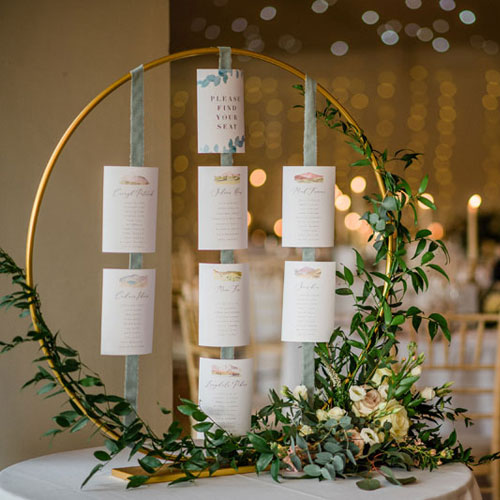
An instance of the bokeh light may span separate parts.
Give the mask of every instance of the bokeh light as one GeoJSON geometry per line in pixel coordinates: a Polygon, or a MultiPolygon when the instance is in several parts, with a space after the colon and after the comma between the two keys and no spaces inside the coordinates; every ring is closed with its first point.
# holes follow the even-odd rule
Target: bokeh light
{"type": "Polygon", "coordinates": [[[265,171],[262,169],[256,169],[251,172],[249,180],[250,184],[254,187],[261,187],[265,183],[267,179],[267,175],[265,171]]]}
{"type": "Polygon", "coordinates": [[[350,213],[346,215],[344,219],[344,223],[347,229],[353,231],[358,230],[361,226],[361,221],[360,216],[358,213],[354,212],[350,212],[350,213]]]}
{"type": "Polygon", "coordinates": [[[330,48],[332,54],[336,56],[342,56],[346,54],[348,52],[349,48],[348,44],[344,41],[337,41],[333,43],[332,44],[330,48]]]}
{"type": "Polygon", "coordinates": [[[431,230],[431,238],[436,239],[441,239],[443,238],[445,233],[444,228],[442,224],[438,222],[432,222],[427,228],[430,232],[431,230]]]}
{"type": "Polygon", "coordinates": [[[247,211],[247,227],[249,227],[251,225],[252,221],[252,215],[250,211],[247,211]]]}
{"type": "Polygon", "coordinates": [[[476,16],[475,15],[472,11],[468,10],[464,10],[459,13],[459,17],[463,24],[469,25],[473,24],[476,20],[476,16]]]}
{"type": "Polygon", "coordinates": [[[275,234],[279,237],[282,237],[282,220],[281,218],[277,220],[276,220],[273,226],[273,230],[275,234]]]}
{"type": "Polygon", "coordinates": [[[475,209],[479,208],[482,203],[482,199],[480,195],[479,194],[475,194],[471,196],[468,201],[468,206],[474,209],[475,209]]]}
{"type": "Polygon", "coordinates": [[[350,185],[352,192],[357,193],[362,193],[365,191],[366,187],[366,179],[362,176],[355,176],[351,181],[350,185]]]}
{"type": "Polygon", "coordinates": [[[271,20],[276,16],[277,12],[276,8],[272,6],[266,6],[261,10],[260,15],[261,19],[267,21],[271,20]]]}
{"type": "Polygon", "coordinates": [[[378,22],[379,18],[379,14],[376,11],[370,10],[366,11],[362,14],[362,20],[365,24],[372,25],[378,22]]]}
{"type": "Polygon", "coordinates": [[[350,208],[351,204],[351,200],[349,196],[345,194],[341,194],[336,198],[335,202],[335,206],[338,210],[343,212],[346,211],[350,208]]]}

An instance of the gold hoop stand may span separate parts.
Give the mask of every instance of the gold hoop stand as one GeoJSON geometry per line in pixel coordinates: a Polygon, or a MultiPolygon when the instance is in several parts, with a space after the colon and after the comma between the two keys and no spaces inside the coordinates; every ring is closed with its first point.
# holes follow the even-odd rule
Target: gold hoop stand
{"type": "MultiPolygon", "coordinates": [[[[34,287],[33,258],[36,229],[42,202],[51,174],[62,151],[75,131],[93,109],[112,93],[131,79],[131,74],[127,73],[104,90],[85,106],[65,131],[52,153],[42,175],[35,197],[32,208],[27,236],[26,249],[26,280],[29,287],[34,287]]],[[[114,440],[118,440],[120,436],[98,419],[90,416],[74,391],[66,384],[50,359],[47,359],[48,364],[54,376],[71,400],[89,420],[107,437],[114,440]]],[[[188,58],[206,55],[216,55],[220,50],[216,47],[193,49],[174,53],[144,64],[144,72],[164,64],[188,58]]],[[[307,77],[303,72],[288,64],[272,57],[242,49],[232,49],[233,54],[249,57],[268,63],[284,70],[303,80],[307,77]]],[[[361,131],[356,121],[338,100],[321,85],[317,85],[317,91],[333,104],[350,125],[361,131]]],[[[378,169],[378,165],[375,157],[372,152],[371,161],[373,170],[380,193],[384,197],[386,192],[383,180],[378,169]]],[[[177,473],[163,471],[151,477],[148,482],[164,482],[173,480],[181,476],[177,473]]],[[[144,472],[138,467],[128,467],[119,469],[114,469],[113,474],[124,479],[134,474],[144,472]]],[[[213,475],[228,475],[242,473],[255,472],[255,467],[244,467],[236,471],[232,469],[221,469],[213,475]]],[[[386,269],[386,274],[390,273],[392,261],[393,238],[389,238],[389,245],[386,269]]],[[[43,338],[39,343],[45,356],[49,354],[43,338]]],[[[31,315],[35,330],[38,330],[33,306],[31,306],[31,315]]],[[[141,450],[145,453],[151,451],[145,448],[141,450]]]]}

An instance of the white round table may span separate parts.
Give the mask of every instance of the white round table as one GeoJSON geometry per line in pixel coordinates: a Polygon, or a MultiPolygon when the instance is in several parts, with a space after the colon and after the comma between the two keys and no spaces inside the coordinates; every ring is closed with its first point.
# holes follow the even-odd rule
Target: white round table
{"type": "Polygon", "coordinates": [[[251,474],[202,479],[193,484],[183,484],[171,487],[166,484],[147,485],[135,490],[125,490],[126,482],[110,475],[111,466],[116,467],[136,464],[127,462],[126,454],[118,457],[107,467],[94,476],[84,489],[79,489],[82,481],[97,462],[93,457],[94,448],[54,454],[25,461],[9,467],[0,472],[0,500],[62,500],[85,499],[105,500],[110,499],[153,499],[202,500],[221,498],[236,498],[240,500],[290,500],[342,498],[371,500],[376,499],[400,499],[404,497],[414,500],[444,499],[455,500],[482,500],[476,481],[471,472],[464,465],[458,464],[447,465],[434,472],[416,470],[409,473],[400,473],[401,476],[413,475],[417,477],[417,483],[403,487],[394,486],[382,479],[383,487],[371,492],[361,491],[355,484],[355,479],[320,482],[316,479],[284,480],[279,484],[273,481],[268,472],[259,476],[251,474]]]}

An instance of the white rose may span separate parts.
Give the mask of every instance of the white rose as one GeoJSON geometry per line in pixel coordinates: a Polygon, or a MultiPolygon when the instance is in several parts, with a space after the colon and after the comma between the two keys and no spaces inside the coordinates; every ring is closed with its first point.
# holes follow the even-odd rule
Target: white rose
{"type": "Polygon", "coordinates": [[[339,407],[334,407],[328,411],[328,416],[330,419],[334,419],[339,420],[346,414],[346,411],[343,409],[339,407]]]}
{"type": "Polygon", "coordinates": [[[382,382],[384,378],[393,376],[392,375],[392,371],[388,368],[378,368],[373,376],[371,380],[376,386],[379,386],[382,382]]]}
{"type": "Polygon", "coordinates": [[[412,376],[420,376],[422,372],[422,370],[421,366],[415,366],[410,372],[412,376]]]}
{"type": "Polygon", "coordinates": [[[351,386],[349,390],[349,395],[351,400],[355,402],[364,399],[365,395],[366,395],[366,391],[363,387],[359,386],[351,386]]]}
{"type": "Polygon", "coordinates": [[[432,400],[436,395],[435,390],[431,387],[426,387],[420,391],[420,395],[426,400],[432,400]]]}
{"type": "Polygon", "coordinates": [[[383,383],[378,387],[378,391],[382,399],[382,400],[386,400],[388,395],[389,386],[387,383],[383,383]]]}
{"type": "Polygon", "coordinates": [[[300,428],[300,433],[302,436],[306,436],[311,434],[313,433],[313,429],[309,426],[307,425],[302,425],[301,430],[300,428]]]}
{"type": "Polygon", "coordinates": [[[360,434],[363,440],[366,444],[372,445],[376,444],[380,442],[379,437],[375,431],[369,428],[363,428],[360,432],[360,434]]]}
{"type": "Polygon", "coordinates": [[[302,399],[307,400],[307,387],[304,385],[298,385],[293,389],[292,393],[295,399],[302,399]]]}
{"type": "Polygon", "coordinates": [[[316,412],[316,415],[319,422],[328,420],[329,416],[327,411],[320,409],[319,408],[316,412]]]}
{"type": "Polygon", "coordinates": [[[394,399],[382,405],[381,405],[384,415],[379,418],[382,428],[385,422],[390,422],[392,426],[389,432],[396,441],[400,441],[406,437],[409,429],[410,423],[406,409],[395,400],[394,399]]]}

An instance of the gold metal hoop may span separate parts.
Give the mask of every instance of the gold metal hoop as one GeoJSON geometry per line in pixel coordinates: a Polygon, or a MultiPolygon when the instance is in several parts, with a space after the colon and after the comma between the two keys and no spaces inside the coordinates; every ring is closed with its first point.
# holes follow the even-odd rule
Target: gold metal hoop
{"type": "MultiPolygon", "coordinates": [[[[97,105],[112,93],[131,79],[131,75],[128,73],[109,86],[99,94],[83,108],[64,133],[53,151],[42,175],[33,204],[27,236],[26,249],[26,280],[29,287],[34,287],[33,263],[34,243],[37,224],[42,202],[51,174],[62,151],[75,131],[83,121],[97,105]]],[[[48,364],[56,379],[69,397],[85,416],[109,438],[117,440],[120,436],[97,418],[90,416],[78,396],[71,387],[67,386],[49,357],[48,364]]],[[[217,47],[184,50],[144,64],[144,72],[165,64],[180,60],[203,55],[218,54],[219,50],[217,47]]],[[[242,49],[232,49],[232,54],[250,57],[271,64],[305,80],[305,73],[286,63],[272,57],[242,49]]],[[[362,131],[356,121],[338,100],[322,86],[318,84],[316,90],[332,103],[340,112],[347,122],[359,131],[362,131]]],[[[378,170],[378,165],[373,152],[370,159],[380,194],[384,197],[386,192],[382,176],[378,170]]],[[[390,274],[390,270],[392,266],[392,254],[394,242],[393,238],[389,238],[386,268],[386,274],[390,274]]],[[[43,339],[39,341],[45,357],[49,355],[47,347],[43,339]]],[[[38,330],[35,314],[34,306],[31,306],[31,315],[35,329],[38,330]]]]}

